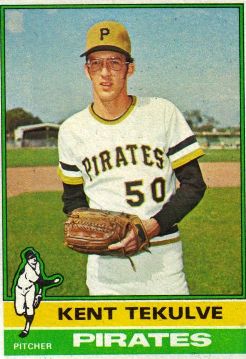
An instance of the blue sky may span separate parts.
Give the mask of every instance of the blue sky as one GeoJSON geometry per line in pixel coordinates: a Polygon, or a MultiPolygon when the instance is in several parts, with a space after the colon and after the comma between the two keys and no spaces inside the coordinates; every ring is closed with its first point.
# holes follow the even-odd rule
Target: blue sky
{"type": "Polygon", "coordinates": [[[166,98],[175,103],[181,111],[200,109],[202,113],[214,117],[222,127],[238,125],[240,121],[239,116],[240,97],[239,90],[239,13],[237,8],[207,8],[185,8],[85,9],[7,9],[5,14],[6,58],[6,91],[7,109],[21,107],[39,117],[45,122],[57,122],[86,107],[91,101],[91,86],[83,72],[84,59],[79,58],[84,49],[86,31],[94,22],[109,19],[121,22],[128,28],[132,44],[132,54],[136,63],[136,72],[129,82],[129,93],[139,96],[157,96],[166,98]]]}

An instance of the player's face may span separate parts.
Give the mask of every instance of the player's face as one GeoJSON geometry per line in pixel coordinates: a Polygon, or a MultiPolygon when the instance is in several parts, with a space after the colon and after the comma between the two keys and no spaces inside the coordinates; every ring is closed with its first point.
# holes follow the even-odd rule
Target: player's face
{"type": "Polygon", "coordinates": [[[111,51],[99,51],[93,53],[89,55],[88,64],[85,65],[85,71],[87,76],[91,79],[92,83],[94,96],[94,101],[98,98],[102,101],[111,101],[119,98],[123,96],[127,95],[127,78],[133,74],[134,70],[134,64],[127,64],[125,56],[119,53],[111,51]]]}
{"type": "Polygon", "coordinates": [[[37,258],[36,257],[32,257],[28,259],[28,262],[31,266],[35,266],[37,262],[37,258]]]}

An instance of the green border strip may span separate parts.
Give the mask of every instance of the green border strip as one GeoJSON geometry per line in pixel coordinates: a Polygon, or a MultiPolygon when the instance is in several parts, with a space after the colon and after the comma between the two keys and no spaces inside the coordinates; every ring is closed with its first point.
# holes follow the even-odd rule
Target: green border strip
{"type": "Polygon", "coordinates": [[[1,40],[2,44],[1,55],[1,72],[2,78],[1,89],[2,91],[1,96],[2,108],[1,112],[2,118],[2,203],[3,216],[2,219],[3,241],[2,245],[3,255],[3,299],[6,301],[14,299],[6,295],[7,291],[7,261],[7,254],[5,251],[7,235],[6,194],[6,150],[5,127],[5,113],[6,109],[5,86],[6,82],[5,73],[5,10],[8,9],[99,9],[116,8],[120,9],[141,8],[149,9],[154,8],[178,8],[182,9],[189,8],[234,8],[239,10],[239,48],[240,70],[240,116],[241,138],[241,216],[242,260],[242,295],[200,295],[178,296],[111,296],[97,296],[91,297],[85,296],[72,297],[68,296],[48,297],[45,298],[52,301],[63,300],[84,300],[97,301],[110,299],[113,300],[193,300],[213,300],[236,299],[246,299],[245,286],[246,267],[245,264],[245,173],[245,113],[244,96],[245,92],[244,85],[244,4],[240,3],[235,3],[227,4],[223,3],[217,4],[218,3],[196,4],[190,3],[188,4],[98,4],[78,4],[70,5],[66,4],[56,5],[0,5],[1,11],[1,40]]]}
{"type": "Polygon", "coordinates": [[[2,159],[2,164],[1,168],[2,174],[2,238],[3,236],[2,245],[2,254],[3,262],[2,266],[3,272],[3,295],[5,298],[4,293],[7,293],[7,280],[5,280],[6,276],[7,268],[7,254],[5,250],[6,245],[7,233],[7,198],[6,191],[7,193],[6,176],[6,135],[5,137],[6,131],[6,121],[5,117],[6,111],[6,100],[5,91],[6,85],[5,80],[6,82],[5,75],[5,33],[4,29],[5,19],[5,14],[3,8],[1,8],[0,20],[1,30],[0,37],[1,35],[1,45],[2,43],[1,50],[1,131],[2,159]]]}
{"type": "Polygon", "coordinates": [[[83,358],[83,355],[94,355],[100,359],[101,355],[117,357],[119,355],[128,358],[134,355],[141,355],[140,359],[146,355],[152,355],[153,358],[158,355],[167,357],[171,355],[182,355],[182,358],[190,358],[199,354],[199,358],[203,358],[203,355],[217,355],[230,354],[246,354],[245,340],[246,332],[245,328],[194,328],[190,328],[182,327],[178,329],[173,327],[167,328],[156,328],[150,329],[135,327],[130,329],[121,327],[120,329],[114,328],[86,329],[78,328],[58,330],[50,329],[31,329],[29,336],[21,343],[17,341],[19,331],[16,329],[8,329],[4,331],[5,339],[5,356],[25,356],[25,358],[36,355],[52,357],[55,355],[65,356],[83,358]],[[106,345],[103,339],[104,345],[97,345],[95,338],[98,334],[102,339],[104,335],[119,335],[123,335],[125,346],[116,342],[106,345]],[[73,336],[76,335],[92,335],[92,341],[78,343],[78,347],[73,345],[73,336]],[[24,344],[33,346],[34,343],[50,343],[52,348],[36,348],[32,350],[23,348],[24,344]],[[170,337],[174,335],[178,337],[179,344],[171,343],[170,337]],[[159,341],[148,335],[159,335],[166,334],[165,338],[159,336],[159,341]],[[135,335],[135,339],[132,345],[128,345],[135,335]],[[144,345],[146,340],[149,345],[144,345]]]}
{"type": "Polygon", "coordinates": [[[242,6],[243,8],[243,3],[212,3],[214,2],[208,3],[201,3],[199,4],[190,2],[192,3],[182,4],[183,3],[177,4],[163,4],[159,3],[143,4],[133,4],[129,3],[121,4],[43,4],[37,5],[39,4],[27,5],[0,5],[5,9],[64,9],[75,9],[79,8],[90,9],[116,8],[157,8],[216,8],[234,8],[242,6]]]}
{"type": "Polygon", "coordinates": [[[245,291],[246,277],[245,279],[246,273],[245,263],[246,251],[246,239],[245,234],[246,230],[245,195],[246,195],[245,188],[245,82],[244,59],[245,59],[244,52],[244,18],[243,7],[241,7],[239,13],[239,33],[240,39],[239,37],[240,65],[240,118],[241,140],[240,146],[241,152],[241,156],[240,160],[241,166],[241,236],[242,242],[241,240],[242,246],[242,262],[241,269],[242,267],[243,292],[244,298],[246,295],[245,291]]]}

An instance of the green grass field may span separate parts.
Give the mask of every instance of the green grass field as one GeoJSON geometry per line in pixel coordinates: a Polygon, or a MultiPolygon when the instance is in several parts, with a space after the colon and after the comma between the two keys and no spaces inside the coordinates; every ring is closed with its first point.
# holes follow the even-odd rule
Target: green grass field
{"type": "Polygon", "coordinates": [[[240,294],[242,285],[241,272],[242,261],[241,238],[241,218],[240,209],[241,207],[240,188],[214,188],[208,190],[199,205],[187,216],[183,220],[180,226],[181,232],[184,242],[184,258],[187,277],[192,294],[214,294],[240,294]]]}
{"type": "MultiPolygon", "coordinates": [[[[241,239],[240,216],[240,188],[227,188],[225,189],[209,189],[201,203],[181,222],[180,226],[184,249],[185,269],[189,283],[191,294],[196,295],[237,295],[241,294],[242,283],[241,278],[241,239]]],[[[64,275],[64,281],[60,287],[52,288],[46,295],[53,296],[87,296],[88,292],[85,284],[86,256],[73,251],[63,246],[63,224],[65,217],[61,210],[61,192],[41,192],[20,195],[8,199],[7,214],[7,226],[8,230],[7,243],[7,274],[8,295],[10,296],[13,278],[20,263],[20,253],[28,246],[34,247],[40,254],[45,264],[45,271],[48,276],[57,273],[64,275]]]]}
{"type": "Polygon", "coordinates": [[[6,159],[7,167],[24,167],[29,166],[27,167],[36,166],[56,166],[58,162],[58,153],[57,148],[20,148],[18,149],[11,149],[7,150],[6,159]]]}
{"type": "Polygon", "coordinates": [[[61,193],[57,192],[39,192],[37,193],[26,194],[8,199],[7,221],[8,233],[7,247],[8,259],[8,294],[10,294],[10,289],[12,285],[12,280],[19,264],[20,254],[25,247],[32,247],[39,252],[45,264],[45,272],[48,276],[57,273],[64,275],[64,282],[60,287],[54,288],[50,291],[50,295],[70,295],[74,296],[79,295],[86,295],[85,278],[86,257],[63,246],[63,224],[66,217],[61,210],[61,193]]]}
{"type": "MultiPolygon", "coordinates": [[[[57,148],[45,148],[41,149],[29,148],[21,148],[19,149],[9,149],[7,152],[7,167],[14,167],[37,166],[56,166],[58,162],[58,155],[57,148]]],[[[234,150],[206,150],[204,154],[207,154],[200,159],[201,162],[221,162],[240,161],[240,150],[232,149],[234,150]]]]}

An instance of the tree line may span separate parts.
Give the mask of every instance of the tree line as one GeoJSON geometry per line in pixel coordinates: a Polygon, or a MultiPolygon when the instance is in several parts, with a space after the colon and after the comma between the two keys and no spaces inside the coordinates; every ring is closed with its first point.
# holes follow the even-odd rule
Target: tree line
{"type": "Polygon", "coordinates": [[[15,109],[8,110],[6,113],[6,132],[7,138],[12,139],[14,138],[14,131],[17,127],[22,126],[42,123],[42,120],[37,116],[35,116],[30,112],[25,111],[23,108],[13,108],[15,109]]]}
{"type": "MultiPolygon", "coordinates": [[[[28,112],[22,108],[18,107],[7,111],[6,114],[6,134],[9,139],[14,139],[14,131],[17,127],[22,126],[35,124],[39,124],[43,122],[38,116],[34,116],[31,112],[28,112]]],[[[192,130],[196,132],[207,131],[211,131],[219,125],[219,122],[214,119],[214,117],[202,114],[201,110],[194,110],[186,111],[183,113],[186,120],[192,129],[192,130]]],[[[63,123],[62,119],[59,123],[63,123]]]]}

